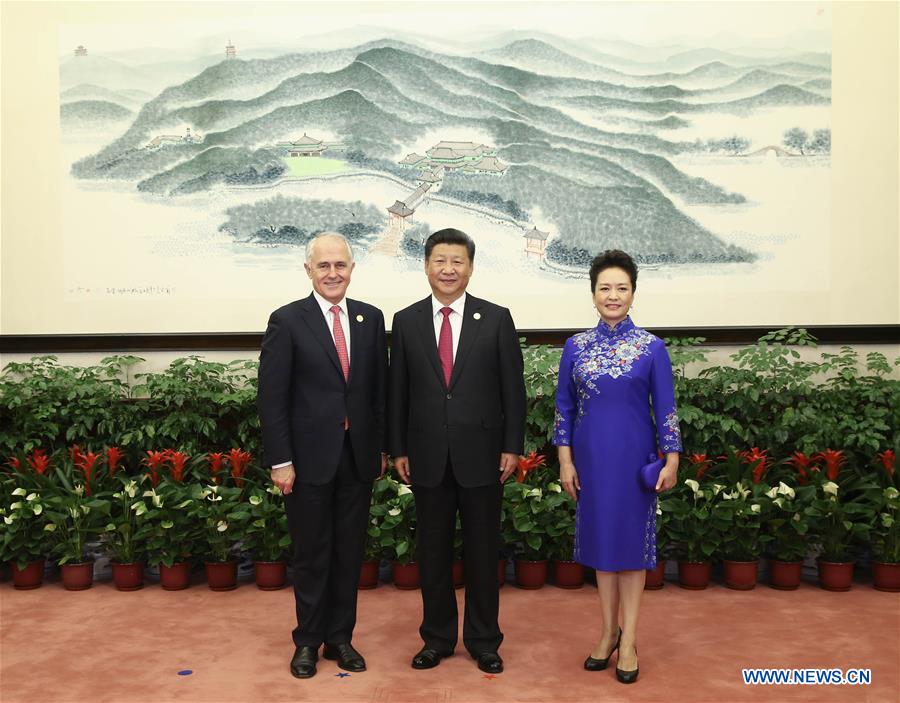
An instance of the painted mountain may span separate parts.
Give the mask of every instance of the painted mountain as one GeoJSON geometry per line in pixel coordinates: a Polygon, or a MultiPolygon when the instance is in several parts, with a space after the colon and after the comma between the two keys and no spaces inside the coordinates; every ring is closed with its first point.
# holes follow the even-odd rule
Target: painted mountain
{"type": "MultiPolygon", "coordinates": [[[[678,158],[722,148],[733,158],[765,145],[738,140],[728,144],[680,135],[697,122],[719,116],[747,119],[762,111],[827,106],[830,100],[830,62],[827,54],[789,54],[759,58],[709,50],[683,50],[650,63],[639,63],[633,44],[615,58],[616,45],[588,46],[543,35],[468,54],[437,52],[414,43],[380,39],[351,48],[286,54],[268,59],[225,59],[154,95],[125,93],[125,84],[147,90],[149,69],[102,62],[94,73],[67,64],[62,103],[64,126],[83,120],[123,120],[126,127],[97,152],[76,162],[70,171],[76,178],[122,180],[151,195],[171,198],[212,188],[271,187],[266,197],[278,196],[278,185],[293,177],[291,149],[301,135],[326,134],[325,155],[341,164],[341,174],[379,173],[414,191],[423,173],[441,163],[425,160],[400,163],[426,135],[442,134],[447,141],[465,143],[471,134],[486,136],[498,167],[493,170],[445,168],[425,190],[445,203],[473,206],[515,226],[512,237],[530,229],[532,212],[554,226],[545,256],[560,266],[582,265],[598,248],[625,248],[643,262],[737,262],[754,260],[753,251],[728,243],[686,214],[685,205],[727,206],[745,203],[745,196],[677,167],[678,158]]],[[[384,214],[383,231],[389,231],[387,203],[369,203],[384,214]]],[[[375,247],[381,236],[368,225],[366,243],[375,247]]]]}

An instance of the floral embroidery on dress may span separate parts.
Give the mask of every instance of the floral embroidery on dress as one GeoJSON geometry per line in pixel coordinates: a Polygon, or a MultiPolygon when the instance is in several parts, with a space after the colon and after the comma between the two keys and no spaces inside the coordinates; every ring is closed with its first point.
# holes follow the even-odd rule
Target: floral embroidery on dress
{"type": "Polygon", "coordinates": [[[571,442],[568,436],[568,432],[565,426],[565,420],[558,407],[555,412],[555,420],[554,443],[557,446],[570,446],[571,442]]]}
{"type": "Polygon", "coordinates": [[[645,525],[644,547],[643,552],[644,568],[649,569],[654,569],[657,565],[656,542],[656,522],[657,500],[658,499],[654,498],[649,508],[645,525]]]}
{"type": "Polygon", "coordinates": [[[669,452],[682,451],[682,446],[678,415],[674,410],[666,414],[664,426],[666,431],[661,434],[661,447],[663,451],[669,452]]]}
{"type": "Polygon", "coordinates": [[[598,392],[593,380],[600,376],[606,375],[612,378],[618,378],[629,373],[632,369],[635,362],[649,353],[651,344],[656,337],[644,330],[635,327],[628,318],[611,330],[605,322],[601,320],[597,327],[573,337],[577,358],[574,368],[575,378],[592,390],[598,392]]]}

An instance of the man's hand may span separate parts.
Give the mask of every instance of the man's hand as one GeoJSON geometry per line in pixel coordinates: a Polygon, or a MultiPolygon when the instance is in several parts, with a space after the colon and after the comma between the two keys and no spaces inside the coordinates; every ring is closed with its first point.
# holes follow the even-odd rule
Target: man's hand
{"type": "Polygon", "coordinates": [[[281,490],[284,495],[288,495],[292,492],[292,488],[295,478],[295,472],[292,463],[285,466],[271,470],[271,475],[273,483],[281,490]]]}
{"type": "Polygon", "coordinates": [[[519,459],[519,455],[515,453],[509,453],[503,452],[501,456],[499,471],[501,472],[500,482],[504,483],[515,470],[518,466],[519,459]]]}
{"type": "Polygon", "coordinates": [[[394,466],[403,482],[408,485],[410,484],[410,470],[408,458],[406,455],[401,457],[394,457],[394,466]]]}
{"type": "Polygon", "coordinates": [[[379,475],[379,478],[381,478],[385,475],[388,464],[388,457],[383,451],[381,454],[381,467],[379,475]]]}

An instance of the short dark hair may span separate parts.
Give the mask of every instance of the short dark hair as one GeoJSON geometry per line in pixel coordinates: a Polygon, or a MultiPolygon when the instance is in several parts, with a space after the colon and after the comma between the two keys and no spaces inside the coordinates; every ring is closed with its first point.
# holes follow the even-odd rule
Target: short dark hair
{"type": "Polygon", "coordinates": [[[428,260],[434,247],[438,244],[445,244],[462,245],[466,247],[470,262],[474,262],[475,250],[475,243],[465,232],[452,228],[447,228],[436,231],[429,236],[424,245],[425,260],[428,260]]]}
{"type": "Polygon", "coordinates": [[[625,271],[629,276],[632,286],[632,291],[636,291],[636,286],[638,274],[638,268],[632,257],[627,253],[621,250],[615,249],[603,251],[592,260],[590,271],[591,293],[595,292],[597,280],[599,273],[606,269],[613,268],[619,268],[625,271]]]}

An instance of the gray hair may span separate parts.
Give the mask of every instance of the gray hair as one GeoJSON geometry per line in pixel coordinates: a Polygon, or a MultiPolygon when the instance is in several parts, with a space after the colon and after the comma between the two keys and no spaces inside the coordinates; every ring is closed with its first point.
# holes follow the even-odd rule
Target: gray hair
{"type": "Polygon", "coordinates": [[[343,235],[337,232],[326,231],[318,234],[313,237],[307,242],[306,249],[306,262],[310,263],[315,243],[320,239],[328,237],[329,238],[336,238],[340,240],[346,245],[349,255],[350,264],[354,262],[354,255],[352,247],[348,239],[343,235]]]}

